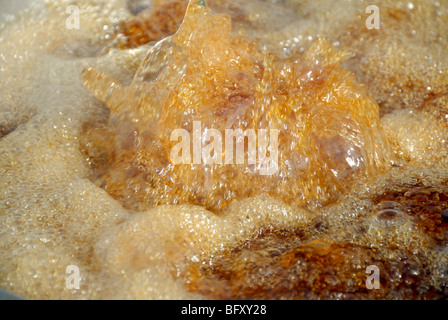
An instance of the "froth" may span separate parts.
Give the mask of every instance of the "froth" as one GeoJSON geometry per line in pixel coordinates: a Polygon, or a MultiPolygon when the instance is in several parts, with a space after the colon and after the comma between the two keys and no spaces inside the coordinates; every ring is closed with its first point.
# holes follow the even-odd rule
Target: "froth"
{"type": "MultiPolygon", "coordinates": [[[[431,110],[412,104],[423,99],[406,96],[407,110],[399,111],[388,91],[372,82],[371,73],[379,66],[365,65],[356,74],[389,110],[381,122],[394,153],[393,163],[384,174],[355,182],[352,191],[333,204],[313,211],[288,205],[269,197],[257,197],[236,202],[218,216],[198,206],[158,206],[138,213],[125,210],[121,203],[91,181],[93,162],[85,154],[81,145],[83,128],[86,124],[105,121],[105,107],[83,86],[81,72],[90,65],[128,85],[151,44],[136,49],[114,50],[110,33],[119,21],[130,19],[126,1],[56,0],[45,2],[5,23],[0,29],[0,224],[0,287],[26,298],[68,299],[117,298],[159,299],[204,298],[184,284],[192,280],[182,276],[192,264],[213,266],[226,254],[267,232],[302,231],[298,244],[327,239],[321,243],[346,242],[365,248],[379,248],[377,257],[401,260],[408,254],[414,267],[427,270],[431,276],[428,282],[438,290],[446,284],[447,251],[445,242],[426,232],[424,223],[407,215],[406,199],[416,200],[414,196],[406,194],[407,187],[418,185],[416,192],[425,192],[426,199],[444,194],[448,175],[446,170],[447,152],[447,122],[443,112],[447,107],[446,101],[440,98],[431,110]],[[68,30],[65,26],[67,15],[65,9],[70,4],[81,8],[81,30],[68,30]],[[69,290],[66,286],[66,268],[71,265],[79,266],[81,275],[81,290],[69,290]],[[400,189],[404,191],[387,202],[379,201],[387,192],[400,189]],[[397,248],[391,255],[386,246],[397,248]]],[[[271,32],[262,32],[260,25],[256,33],[265,43],[286,55],[307,45],[301,40],[286,48],[281,46],[288,34],[302,34],[301,39],[317,37],[306,25],[291,22],[290,28],[283,26],[271,32]]],[[[324,27],[319,32],[356,50],[362,50],[362,40],[347,40],[345,36],[337,37],[324,27]]],[[[317,15],[310,23],[318,29],[328,15],[317,15]]],[[[440,56],[441,65],[430,63],[432,72],[447,71],[440,56]]],[[[342,9],[337,9],[332,17],[337,25],[345,24],[336,16],[342,9]]],[[[311,12],[318,9],[309,3],[304,7],[311,12]]],[[[356,4],[346,12],[361,12],[356,4]]],[[[383,73],[382,81],[388,82],[390,73],[383,73]]],[[[396,56],[391,52],[386,61],[395,61],[396,56]]],[[[372,49],[371,58],[380,52],[372,49]]],[[[391,73],[401,68],[394,64],[391,73]]],[[[363,60],[357,55],[354,62],[363,60]]]]}

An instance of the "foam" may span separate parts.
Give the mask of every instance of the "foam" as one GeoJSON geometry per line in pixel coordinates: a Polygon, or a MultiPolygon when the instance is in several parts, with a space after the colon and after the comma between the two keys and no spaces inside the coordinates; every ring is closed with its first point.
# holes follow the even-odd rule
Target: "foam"
{"type": "MultiPolygon", "coordinates": [[[[428,283],[441,291],[446,286],[447,242],[436,242],[397,208],[392,220],[382,220],[380,215],[385,211],[373,199],[400,186],[421,184],[443,189],[448,179],[447,171],[446,120],[440,110],[448,106],[440,98],[434,108],[418,110],[425,96],[420,89],[432,86],[436,95],[442,95],[446,80],[437,74],[445,75],[446,62],[440,48],[446,48],[446,9],[440,3],[437,18],[428,19],[428,15],[436,5],[434,1],[423,1],[411,17],[417,33],[406,38],[408,27],[398,25],[377,39],[407,39],[390,47],[364,46],[365,42],[347,37],[347,30],[363,17],[364,3],[331,2],[332,10],[325,10],[330,4],[326,1],[287,1],[302,16],[312,13],[309,17],[272,32],[257,29],[256,36],[262,36],[267,48],[276,48],[286,56],[293,50],[305,49],[321,35],[359,53],[348,63],[375,99],[383,101],[388,110],[380,122],[395,154],[392,167],[386,173],[354,183],[351,192],[334,204],[313,211],[286,204],[277,199],[262,196],[236,202],[224,213],[217,215],[199,206],[158,206],[138,213],[124,209],[122,204],[92,182],[92,159],[88,159],[81,146],[83,127],[88,123],[103,122],[107,113],[102,105],[84,86],[81,80],[82,70],[92,66],[128,85],[150,45],[136,49],[111,50],[113,40],[107,36],[117,23],[131,18],[126,1],[53,0],[22,13],[0,28],[0,127],[9,128],[0,141],[0,287],[25,298],[64,299],[161,299],[204,298],[188,288],[184,274],[191,264],[214,265],[223,255],[268,231],[304,230],[306,242],[325,238],[329,241],[349,242],[362,246],[379,248],[381,258],[391,254],[387,247],[405,248],[416,256],[412,260],[417,269],[429,271],[428,283]],[[65,29],[66,7],[74,4],[82,9],[81,31],[65,29]],[[67,290],[65,267],[74,264],[81,269],[81,290],[67,290]],[[399,74],[398,83],[403,84],[407,76],[417,85],[394,98],[394,87],[389,83],[392,74],[399,74]],[[433,54],[420,68],[419,50],[424,47],[433,54]],[[281,46],[290,35],[302,37],[287,48],[281,46]],[[357,69],[364,53],[370,62],[357,69]],[[323,231],[315,229],[316,222],[324,225],[323,231]],[[404,106],[394,106],[401,100],[404,106]]],[[[402,259],[405,252],[396,249],[390,259],[402,259]]],[[[384,5],[405,8],[405,1],[391,2],[384,5]]],[[[404,297],[398,293],[391,298],[404,297]]]]}

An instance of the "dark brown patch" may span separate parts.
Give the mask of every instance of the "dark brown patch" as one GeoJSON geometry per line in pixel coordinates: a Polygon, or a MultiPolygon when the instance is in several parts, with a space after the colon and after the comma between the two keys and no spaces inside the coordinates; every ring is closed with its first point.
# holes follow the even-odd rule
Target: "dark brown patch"
{"type": "Polygon", "coordinates": [[[376,249],[348,243],[337,243],[322,239],[302,244],[297,236],[284,238],[276,234],[267,234],[255,240],[247,242],[244,246],[216,259],[212,266],[191,265],[186,280],[189,290],[214,299],[388,299],[392,298],[403,299],[431,299],[443,297],[443,293],[435,289],[429,282],[426,268],[417,257],[411,255],[407,261],[389,260],[376,249]],[[366,286],[366,268],[371,265],[376,265],[381,271],[379,290],[368,290],[366,286]]]}
{"type": "Polygon", "coordinates": [[[448,223],[446,218],[448,207],[448,189],[440,187],[429,187],[421,185],[405,186],[387,192],[373,199],[375,203],[379,204],[391,201],[399,203],[405,212],[413,217],[418,226],[423,229],[426,234],[438,242],[444,243],[448,241],[448,223]]]}

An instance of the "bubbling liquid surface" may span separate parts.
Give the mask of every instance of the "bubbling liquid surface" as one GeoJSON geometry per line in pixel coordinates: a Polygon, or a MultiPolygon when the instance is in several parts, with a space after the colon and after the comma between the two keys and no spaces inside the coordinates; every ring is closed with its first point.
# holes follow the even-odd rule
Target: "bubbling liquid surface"
{"type": "Polygon", "coordinates": [[[445,3],[426,0],[409,7],[406,1],[378,1],[382,16],[381,30],[367,30],[364,25],[367,2],[325,1],[207,1],[214,14],[202,6],[194,7],[176,34],[187,5],[186,1],[154,1],[151,7],[138,6],[138,2],[74,0],[83,18],[79,30],[66,29],[66,2],[53,0],[42,3],[0,26],[0,174],[0,288],[27,298],[127,299],[200,298],[375,299],[380,298],[427,299],[447,298],[448,246],[447,96],[448,80],[446,54],[448,9],[445,3]],[[225,130],[230,118],[234,127],[259,129],[270,125],[282,128],[280,153],[280,180],[255,177],[245,167],[216,168],[211,190],[221,190],[210,194],[204,186],[203,172],[186,165],[171,170],[176,179],[159,179],[147,189],[148,173],[166,172],[170,143],[167,129],[189,128],[194,120],[201,120],[203,125],[225,130]],[[375,264],[381,271],[381,289],[366,290],[366,268],[375,264]],[[66,288],[67,266],[78,266],[82,280],[78,291],[66,288]],[[347,158],[347,152],[364,165],[353,168],[347,158]],[[307,172],[300,164],[301,159],[310,164],[307,172]],[[140,144],[129,138],[137,131],[140,144]],[[225,190],[233,191],[233,196],[225,198],[225,190]],[[245,103],[247,112],[238,112],[245,103]]]}
{"type": "Polygon", "coordinates": [[[86,133],[89,143],[88,154],[101,154],[104,161],[99,165],[96,182],[130,209],[142,211],[159,204],[197,204],[218,214],[235,201],[263,194],[300,206],[317,207],[337,200],[347,189],[353,179],[373,175],[384,168],[389,159],[389,149],[380,126],[378,106],[365,92],[350,73],[338,67],[343,54],[336,51],[324,40],[317,41],[306,54],[283,59],[273,54],[267,54],[254,42],[245,37],[231,35],[231,17],[212,12],[203,2],[191,2],[180,29],[172,36],[157,43],[149,51],[129,87],[124,87],[114,79],[90,69],[83,73],[84,84],[101,100],[105,102],[110,111],[107,125],[94,127],[86,133]],[[182,130],[188,137],[180,142],[171,135],[176,130],[182,130]],[[270,150],[269,162],[260,160],[270,150]],[[208,144],[206,133],[213,130],[215,135],[208,137],[208,144]],[[175,157],[181,157],[182,164],[174,162],[175,157]],[[229,135],[229,130],[242,133],[229,135]],[[102,135],[108,135],[111,139],[103,140],[102,135]],[[246,142],[243,134],[249,132],[246,142]],[[214,151],[204,151],[212,146],[214,151]],[[212,159],[208,162],[204,154],[212,159]]]}

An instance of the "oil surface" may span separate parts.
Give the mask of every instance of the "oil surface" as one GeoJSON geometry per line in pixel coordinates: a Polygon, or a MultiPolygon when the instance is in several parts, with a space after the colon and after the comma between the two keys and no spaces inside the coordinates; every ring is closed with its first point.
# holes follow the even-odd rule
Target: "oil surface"
{"type": "Polygon", "coordinates": [[[11,18],[0,27],[0,288],[26,298],[106,299],[247,298],[314,299],[426,299],[447,298],[448,245],[448,144],[448,55],[448,6],[444,1],[268,1],[210,0],[207,7],[192,1],[184,19],[187,1],[153,1],[149,7],[142,1],[69,1],[80,9],[80,29],[67,29],[67,1],[50,0],[11,18]],[[205,168],[201,165],[171,165],[170,150],[175,144],[168,133],[180,127],[192,134],[194,120],[209,128],[279,129],[279,175],[260,176],[247,164],[205,168]],[[366,7],[374,3],[381,9],[381,28],[373,31],[365,28],[366,7]],[[380,269],[380,290],[366,288],[366,267],[373,265],[380,269]],[[78,266],[81,278],[79,290],[67,288],[67,266],[78,266]]]}

